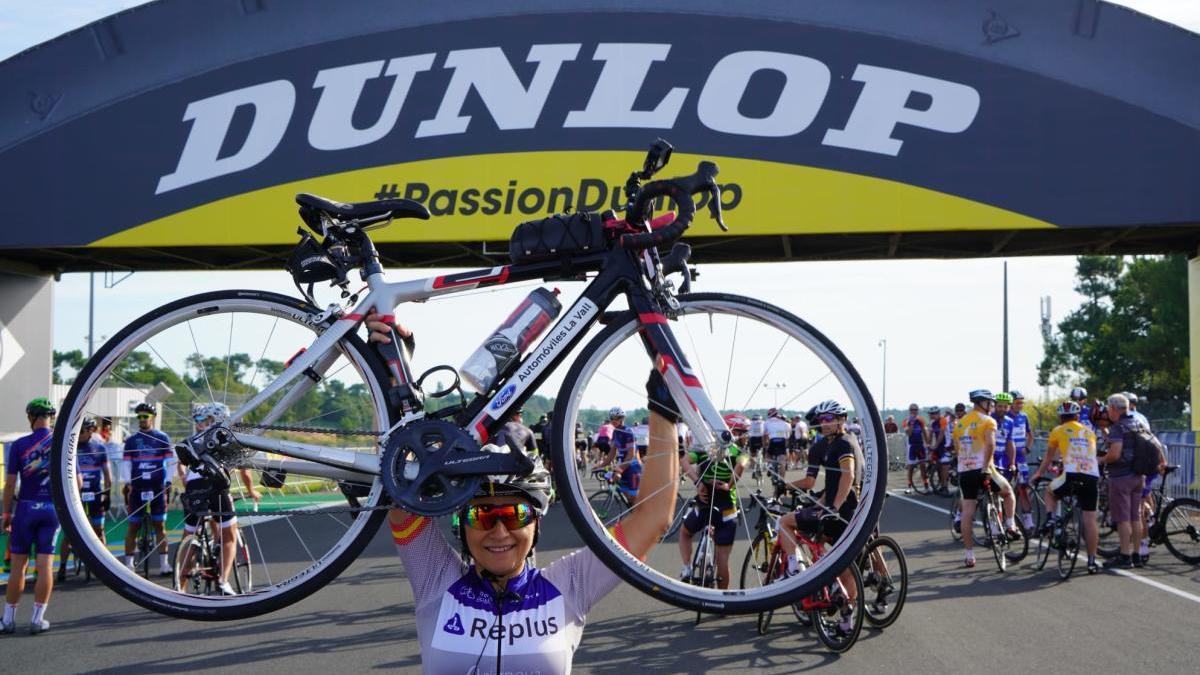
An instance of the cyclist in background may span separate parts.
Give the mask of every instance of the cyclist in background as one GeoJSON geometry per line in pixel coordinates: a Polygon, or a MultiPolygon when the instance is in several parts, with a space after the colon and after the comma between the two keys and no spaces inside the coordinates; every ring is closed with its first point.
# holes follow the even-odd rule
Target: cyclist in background
{"type": "Polygon", "coordinates": [[[954,443],[958,461],[959,486],[962,496],[962,508],[960,526],[965,552],[965,567],[974,567],[976,563],[973,547],[973,522],[977,499],[986,475],[1002,493],[1004,518],[1008,536],[1014,539],[1020,535],[1015,526],[1014,515],[1015,503],[1011,487],[996,468],[994,462],[996,430],[996,420],[990,415],[995,399],[989,389],[979,389],[971,392],[969,397],[973,405],[972,411],[959,419],[954,428],[954,443]]]}
{"type": "Polygon", "coordinates": [[[644,456],[648,450],[649,436],[649,431],[648,418],[643,418],[639,424],[633,426],[631,430],[634,435],[635,443],[639,456],[644,456]]]}
{"type": "Polygon", "coordinates": [[[793,460],[795,466],[799,466],[805,462],[807,452],[810,442],[808,425],[801,415],[797,414],[791,419],[792,429],[792,437],[795,449],[793,460]]]}
{"type": "Polygon", "coordinates": [[[733,542],[736,537],[739,500],[736,485],[744,470],[744,460],[739,446],[736,442],[728,448],[724,457],[719,459],[702,449],[693,450],[684,454],[683,470],[697,487],[696,500],[683,522],[679,535],[679,550],[683,564],[681,579],[688,581],[691,569],[692,545],[693,536],[709,525],[713,526],[713,541],[716,545],[715,554],[718,588],[727,590],[731,578],[729,559],[733,542]]]}
{"type": "Polygon", "coordinates": [[[1009,437],[1011,426],[1011,421],[1007,415],[1012,402],[1012,396],[1006,392],[998,392],[996,396],[992,416],[997,425],[995,444],[995,464],[1006,478],[1011,475],[1013,468],[1013,454],[1009,437]]]}
{"type": "MultiPolygon", "coordinates": [[[[816,505],[803,507],[780,518],[780,543],[787,555],[789,575],[799,572],[801,562],[797,557],[798,544],[792,533],[798,530],[809,536],[823,536],[832,544],[844,533],[846,523],[853,517],[857,504],[863,469],[863,455],[856,438],[845,429],[848,412],[844,406],[834,400],[826,400],[816,405],[808,414],[821,427],[821,437],[811,447],[805,476],[787,486],[801,490],[813,489],[821,469],[825,471],[825,484],[816,505]]],[[[847,569],[839,575],[850,601],[842,616],[841,629],[851,629],[852,609],[858,597],[851,570],[847,569]]]]}
{"type": "Polygon", "coordinates": [[[496,445],[506,445],[515,452],[522,452],[536,463],[539,453],[539,448],[534,439],[536,433],[530,428],[523,424],[523,409],[517,409],[498,432],[494,441],[496,445]]]}
{"type": "Polygon", "coordinates": [[[1018,505],[1022,513],[1023,525],[1028,532],[1034,528],[1032,509],[1029,493],[1029,477],[1028,452],[1029,442],[1033,437],[1033,431],[1027,415],[1023,411],[1025,399],[1020,390],[1011,390],[1010,394],[1013,399],[1009,414],[1010,421],[1008,435],[1015,459],[1014,463],[1016,471],[1008,476],[1011,483],[1017,487],[1018,505]]]}
{"type": "MultiPolygon", "coordinates": [[[[221,568],[219,574],[218,585],[222,594],[228,596],[237,595],[228,581],[236,556],[238,524],[228,487],[222,487],[192,466],[185,472],[181,465],[178,470],[184,485],[185,495],[208,495],[207,510],[211,512],[211,522],[213,530],[213,540],[221,543],[221,568]]],[[[199,406],[192,412],[196,433],[203,431],[213,425],[223,423],[229,418],[229,408],[223,404],[215,402],[199,406]]],[[[256,489],[249,469],[243,467],[238,472],[245,491],[257,504],[261,499],[261,493],[256,489]]],[[[195,534],[203,518],[200,514],[187,512],[184,522],[184,536],[195,534]]],[[[181,568],[180,577],[190,576],[194,562],[193,551],[190,547],[178,562],[181,568]]]]}
{"type": "Polygon", "coordinates": [[[909,415],[904,421],[902,427],[907,436],[907,482],[904,494],[910,494],[914,493],[913,479],[914,469],[920,466],[923,481],[928,492],[928,479],[925,473],[924,462],[926,458],[925,437],[925,424],[919,413],[919,406],[915,403],[909,405],[909,415]]]}
{"type": "Polygon", "coordinates": [[[609,419],[613,426],[610,450],[601,462],[601,466],[616,465],[614,470],[618,478],[617,488],[628,497],[631,504],[636,503],[642,470],[642,464],[636,450],[636,441],[633,432],[624,426],[625,412],[619,407],[613,407],[609,413],[609,419]]]}
{"type": "Polygon", "coordinates": [[[139,403],[135,409],[139,430],[125,439],[122,471],[128,504],[128,526],[125,539],[125,553],[123,561],[130,569],[134,569],[133,553],[140,528],[144,526],[145,515],[149,515],[154,527],[162,576],[171,576],[173,572],[168,558],[165,525],[167,500],[165,486],[169,484],[168,464],[173,462],[174,456],[169,435],[152,427],[157,411],[155,404],[139,403]]]}
{"type": "Polygon", "coordinates": [[[792,428],[780,412],[775,408],[770,408],[764,423],[764,432],[763,437],[768,459],[777,466],[778,478],[782,481],[787,473],[788,439],[792,432],[792,428]]]}
{"type": "Polygon", "coordinates": [[[600,458],[607,456],[611,448],[611,443],[612,433],[614,426],[611,419],[606,419],[604,423],[598,429],[595,442],[595,458],[592,460],[598,462],[600,458]]]}
{"type": "MultiPolygon", "coordinates": [[[[1088,403],[1088,395],[1087,390],[1082,387],[1073,387],[1069,393],[1069,399],[1078,403],[1081,409],[1080,415],[1078,421],[1084,426],[1094,430],[1094,424],[1090,415],[1090,409],[1088,403]]],[[[1104,416],[1102,407],[1100,417],[1104,416]]]]}
{"type": "MultiPolygon", "coordinates": [[[[77,485],[92,528],[102,543],[105,543],[104,523],[112,487],[112,475],[107,459],[107,449],[96,432],[98,426],[95,418],[85,417],[82,421],[77,447],[77,485]]],[[[67,562],[71,548],[69,538],[63,537],[59,555],[60,565],[58,572],[58,582],[65,582],[67,562]]]]}
{"type": "Polygon", "coordinates": [[[749,426],[749,448],[751,456],[755,458],[761,457],[764,446],[765,425],[761,414],[754,414],[751,418],[749,426]]]}
{"type": "Polygon", "coordinates": [[[57,414],[54,406],[47,398],[35,398],[26,405],[26,413],[31,433],[14,441],[9,447],[5,465],[6,476],[0,520],[0,531],[10,534],[9,542],[12,566],[6,590],[6,602],[0,626],[0,633],[10,634],[15,632],[15,616],[25,585],[25,577],[30,549],[36,549],[36,580],[34,605],[29,634],[36,635],[49,629],[50,625],[44,618],[53,587],[53,564],[55,540],[59,530],[59,524],[53,503],[50,482],[50,462],[53,418],[57,414]],[[14,511],[9,512],[15,496],[17,500],[14,511]]]}
{"type": "Polygon", "coordinates": [[[940,480],[939,493],[948,495],[948,487],[949,454],[946,449],[946,440],[952,436],[950,428],[951,424],[949,415],[943,418],[939,407],[933,406],[927,410],[929,417],[929,447],[931,454],[931,461],[937,464],[930,468],[939,472],[940,480]]]}
{"type": "Polygon", "coordinates": [[[1034,482],[1043,475],[1057,458],[1063,463],[1063,469],[1051,483],[1045,494],[1045,504],[1049,518],[1046,525],[1047,531],[1052,531],[1058,523],[1057,501],[1074,488],[1077,508],[1081,509],[1087,556],[1087,570],[1089,574],[1096,574],[1101,568],[1096,560],[1098,544],[1098,530],[1096,514],[1098,502],[1099,464],[1096,452],[1096,437],[1094,432],[1081,424],[1078,420],[1082,407],[1075,401],[1065,401],[1059,407],[1060,424],[1051,431],[1046,452],[1039,467],[1031,477],[1034,482]]]}

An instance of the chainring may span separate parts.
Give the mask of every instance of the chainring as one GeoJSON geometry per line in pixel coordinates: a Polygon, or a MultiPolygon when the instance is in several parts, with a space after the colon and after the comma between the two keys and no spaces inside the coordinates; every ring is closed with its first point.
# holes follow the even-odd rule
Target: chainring
{"type": "Polygon", "coordinates": [[[427,419],[415,422],[398,431],[388,439],[381,455],[381,478],[385,489],[395,505],[412,513],[425,516],[439,516],[451,513],[474,496],[482,480],[482,476],[445,476],[440,472],[449,460],[452,464],[456,455],[481,451],[479,443],[459,427],[447,421],[427,419]]]}

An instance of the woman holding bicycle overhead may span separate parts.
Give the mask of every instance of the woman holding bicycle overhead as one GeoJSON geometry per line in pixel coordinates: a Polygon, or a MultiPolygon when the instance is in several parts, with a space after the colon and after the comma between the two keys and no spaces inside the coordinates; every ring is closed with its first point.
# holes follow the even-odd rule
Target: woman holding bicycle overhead
{"type": "MultiPolygon", "coordinates": [[[[549,501],[549,476],[538,468],[531,475],[496,477],[482,483],[474,498],[460,509],[460,556],[430,519],[395,508],[388,514],[394,540],[414,593],[417,627],[424,673],[540,672],[569,673],[590,607],[616,587],[619,579],[588,549],[580,549],[539,569],[529,563],[549,501]]],[[[660,374],[653,370],[647,383],[651,435],[642,481],[645,499],[610,531],[615,540],[633,555],[644,559],[668,526],[677,491],[678,462],[674,426],[680,419],[660,374]]],[[[384,330],[377,313],[366,318],[371,331],[384,330]]]]}

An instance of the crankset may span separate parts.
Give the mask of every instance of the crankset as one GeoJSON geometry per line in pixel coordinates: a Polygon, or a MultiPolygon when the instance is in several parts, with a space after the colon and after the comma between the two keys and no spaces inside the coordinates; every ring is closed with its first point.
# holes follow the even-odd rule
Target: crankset
{"type": "Polygon", "coordinates": [[[388,439],[382,453],[380,471],[385,490],[398,507],[419,515],[436,516],[449,514],[472,498],[486,475],[526,475],[533,470],[533,462],[522,453],[514,453],[493,445],[480,446],[473,437],[452,423],[441,420],[426,419],[412,423],[397,432],[388,439]]]}

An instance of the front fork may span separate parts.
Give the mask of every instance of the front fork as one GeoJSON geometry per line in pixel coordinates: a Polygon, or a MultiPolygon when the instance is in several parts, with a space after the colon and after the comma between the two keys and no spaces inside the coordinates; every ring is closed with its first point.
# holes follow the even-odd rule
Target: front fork
{"type": "Polygon", "coordinates": [[[733,443],[733,439],[719,411],[712,402],[699,379],[693,371],[668,324],[668,318],[660,309],[658,304],[645,288],[633,288],[628,293],[629,305],[637,314],[640,325],[639,334],[648,355],[666,383],[682,419],[688,426],[697,442],[704,447],[717,447],[722,451],[733,443]]]}

